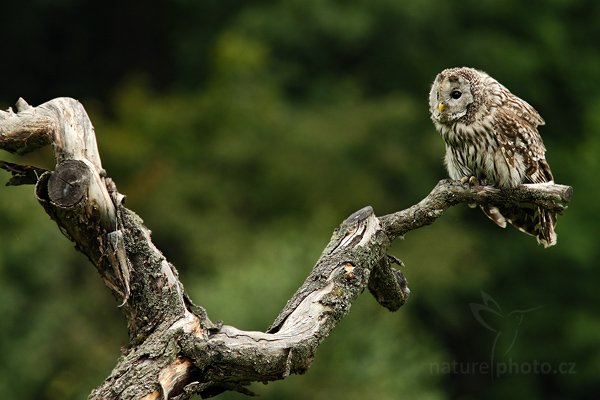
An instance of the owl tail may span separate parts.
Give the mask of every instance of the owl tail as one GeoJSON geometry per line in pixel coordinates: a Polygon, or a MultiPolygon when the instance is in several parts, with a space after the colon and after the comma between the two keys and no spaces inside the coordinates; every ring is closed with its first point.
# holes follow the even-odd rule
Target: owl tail
{"type": "Polygon", "coordinates": [[[556,218],[556,214],[534,205],[523,205],[520,207],[481,207],[485,215],[498,225],[503,228],[507,227],[507,222],[519,230],[525,233],[536,237],[537,241],[546,248],[555,245],[557,241],[557,236],[555,232],[556,218]]]}

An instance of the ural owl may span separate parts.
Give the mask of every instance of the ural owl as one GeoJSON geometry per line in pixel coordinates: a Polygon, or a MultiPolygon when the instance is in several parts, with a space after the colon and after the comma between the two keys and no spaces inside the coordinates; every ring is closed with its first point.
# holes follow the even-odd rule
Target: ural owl
{"type": "MultiPolygon", "coordinates": [[[[452,179],[492,185],[501,188],[511,188],[523,183],[541,183],[553,181],[553,176],[545,157],[545,148],[537,128],[545,122],[535,109],[523,100],[512,94],[509,90],[486,73],[469,67],[447,69],[438,74],[433,83],[429,98],[431,119],[444,140],[446,149],[445,162],[449,175],[452,179]]],[[[536,237],[538,242],[547,247],[556,244],[556,214],[534,205],[481,207],[485,214],[503,229],[509,223],[518,229],[536,237]]]]}

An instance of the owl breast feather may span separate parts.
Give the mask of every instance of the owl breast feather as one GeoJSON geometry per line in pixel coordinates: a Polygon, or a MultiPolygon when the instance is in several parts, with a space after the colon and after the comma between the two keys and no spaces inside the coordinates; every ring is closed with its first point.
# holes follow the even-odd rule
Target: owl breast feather
{"type": "Polygon", "coordinates": [[[513,151],[508,154],[506,150],[498,141],[492,125],[484,123],[463,124],[459,121],[449,125],[436,124],[446,146],[445,164],[451,179],[459,180],[464,177],[474,176],[483,183],[501,188],[515,187],[524,181],[525,167],[521,154],[513,151]]]}

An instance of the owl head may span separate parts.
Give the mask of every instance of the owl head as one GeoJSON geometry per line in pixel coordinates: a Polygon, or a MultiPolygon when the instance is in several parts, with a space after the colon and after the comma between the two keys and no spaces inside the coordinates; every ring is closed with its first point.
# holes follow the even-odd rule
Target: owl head
{"type": "Polygon", "coordinates": [[[439,73],[436,77],[434,81],[430,92],[429,99],[431,118],[436,122],[444,124],[451,124],[461,119],[466,119],[468,112],[473,113],[479,93],[476,92],[477,84],[482,72],[469,68],[464,67],[458,68],[447,69],[439,73]]]}

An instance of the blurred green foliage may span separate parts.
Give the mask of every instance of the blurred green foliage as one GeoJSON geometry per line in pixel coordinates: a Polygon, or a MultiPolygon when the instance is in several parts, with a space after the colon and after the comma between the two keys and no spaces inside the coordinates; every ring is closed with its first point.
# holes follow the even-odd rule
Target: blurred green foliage
{"type": "MultiPolygon", "coordinates": [[[[21,95],[35,105],[61,95],[81,99],[95,125],[104,166],[128,199],[127,205],[143,217],[160,249],[176,264],[189,294],[215,318],[244,329],[265,330],[310,270],[337,224],[358,208],[370,203],[379,215],[408,207],[422,198],[445,173],[441,164],[443,146],[428,117],[426,93],[436,73],[445,67],[466,65],[483,69],[535,106],[547,120],[542,132],[557,182],[574,186],[574,198],[566,215],[558,219],[559,245],[545,251],[516,230],[499,230],[476,210],[456,206],[430,227],[411,233],[393,246],[394,253],[404,260],[412,294],[408,304],[392,315],[366,295],[359,299],[347,317],[321,347],[308,374],[252,388],[266,399],[482,399],[596,399],[600,393],[600,344],[598,241],[600,146],[600,3],[592,0],[498,1],[287,0],[283,1],[164,0],[151,3],[37,0],[25,5],[14,2],[4,5],[0,20],[3,35],[2,90],[0,101],[5,109],[21,95]],[[488,331],[471,312],[470,303],[483,304],[482,292],[489,293],[500,308],[486,316],[503,335],[497,343],[515,337],[507,355],[494,348],[497,332],[488,331]],[[499,376],[468,367],[491,361],[514,366],[513,371],[499,376]],[[515,322],[510,311],[541,306],[515,322]],[[527,370],[536,361],[551,369],[542,371],[527,370]]],[[[0,397],[28,399],[80,399],[108,375],[127,339],[124,319],[88,261],[74,250],[34,200],[31,188],[0,189],[0,331],[0,397]]],[[[53,166],[49,151],[25,157],[29,163],[53,166]]],[[[242,395],[226,394],[221,398],[238,399],[242,395]]]]}

